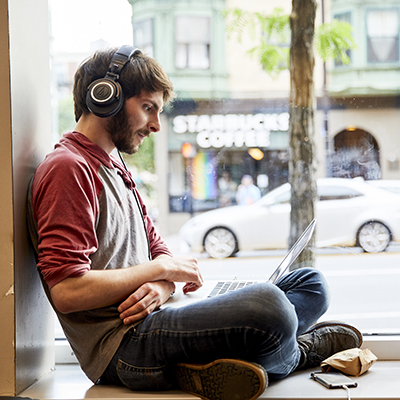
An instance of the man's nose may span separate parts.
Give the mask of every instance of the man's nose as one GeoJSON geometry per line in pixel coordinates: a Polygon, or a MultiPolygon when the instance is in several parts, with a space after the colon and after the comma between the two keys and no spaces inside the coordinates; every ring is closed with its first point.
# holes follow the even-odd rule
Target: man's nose
{"type": "Polygon", "coordinates": [[[161,125],[160,116],[158,115],[152,119],[149,123],[149,124],[148,128],[150,132],[154,133],[160,131],[161,127],[161,125]]]}

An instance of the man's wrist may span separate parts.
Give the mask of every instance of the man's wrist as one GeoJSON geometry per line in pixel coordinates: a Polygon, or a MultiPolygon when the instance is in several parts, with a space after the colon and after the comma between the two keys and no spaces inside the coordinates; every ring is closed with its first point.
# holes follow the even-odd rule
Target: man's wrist
{"type": "Polygon", "coordinates": [[[155,265],[154,267],[155,267],[157,271],[156,275],[156,279],[153,280],[166,280],[167,270],[167,269],[165,266],[165,262],[163,262],[164,257],[157,257],[156,259],[152,261],[155,265]]]}

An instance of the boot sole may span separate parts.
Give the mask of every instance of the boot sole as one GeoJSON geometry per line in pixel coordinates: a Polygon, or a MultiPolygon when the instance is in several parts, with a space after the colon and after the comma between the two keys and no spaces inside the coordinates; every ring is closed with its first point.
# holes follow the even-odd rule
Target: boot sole
{"type": "Polygon", "coordinates": [[[229,359],[221,359],[207,364],[177,364],[175,372],[179,385],[183,391],[201,398],[205,400],[254,400],[260,396],[264,391],[268,383],[267,375],[262,367],[245,361],[229,359]]]}

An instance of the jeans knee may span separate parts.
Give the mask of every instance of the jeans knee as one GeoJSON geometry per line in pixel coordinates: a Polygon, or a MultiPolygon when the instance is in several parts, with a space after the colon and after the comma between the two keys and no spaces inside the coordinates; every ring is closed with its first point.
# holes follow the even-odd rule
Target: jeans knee
{"type": "Polygon", "coordinates": [[[301,285],[303,290],[307,290],[319,299],[315,299],[315,305],[318,304],[322,312],[326,312],[329,307],[330,301],[330,295],[329,286],[322,272],[315,268],[303,268],[298,270],[299,274],[300,285],[301,285]]]}
{"type": "Polygon", "coordinates": [[[315,268],[310,268],[309,272],[311,284],[315,286],[315,291],[319,294],[321,303],[326,305],[325,306],[326,310],[328,309],[330,301],[330,295],[329,286],[323,273],[315,268]]]}
{"type": "Polygon", "coordinates": [[[248,294],[246,297],[242,288],[243,298],[238,307],[237,311],[240,316],[242,322],[250,325],[262,331],[273,331],[274,336],[283,337],[290,337],[297,329],[297,318],[294,306],[290,302],[282,291],[274,285],[262,283],[253,285],[251,289],[247,290],[248,294]]]}

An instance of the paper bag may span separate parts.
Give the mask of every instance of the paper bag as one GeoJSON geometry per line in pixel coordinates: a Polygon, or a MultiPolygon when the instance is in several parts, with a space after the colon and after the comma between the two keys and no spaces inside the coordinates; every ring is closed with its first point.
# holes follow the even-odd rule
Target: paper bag
{"type": "Polygon", "coordinates": [[[354,376],[358,376],[366,372],[375,362],[378,358],[368,349],[362,350],[358,348],[354,348],[343,351],[337,353],[328,358],[321,362],[321,368],[323,372],[328,372],[334,369],[339,371],[345,374],[354,376]]]}

